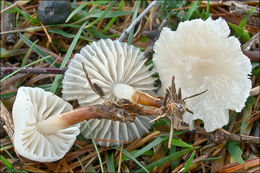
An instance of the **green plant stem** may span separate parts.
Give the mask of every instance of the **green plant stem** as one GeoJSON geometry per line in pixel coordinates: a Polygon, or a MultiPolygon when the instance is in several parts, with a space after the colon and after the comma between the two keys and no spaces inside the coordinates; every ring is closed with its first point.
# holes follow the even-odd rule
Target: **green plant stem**
{"type": "MultiPolygon", "coordinates": [[[[64,68],[69,60],[69,59],[74,48],[84,28],[87,23],[87,21],[83,23],[83,24],[78,31],[69,48],[65,56],[61,65],[60,64],[60,68],[64,68]]],[[[55,94],[56,94],[60,83],[61,83],[61,78],[62,80],[63,75],[59,74],[60,75],[56,75],[56,76],[53,83],[51,88],[50,91],[54,93],[55,94]]]]}

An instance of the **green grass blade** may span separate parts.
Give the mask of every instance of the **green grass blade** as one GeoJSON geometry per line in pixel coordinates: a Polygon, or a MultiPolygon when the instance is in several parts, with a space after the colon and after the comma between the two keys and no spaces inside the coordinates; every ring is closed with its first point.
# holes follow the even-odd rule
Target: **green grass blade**
{"type": "MultiPolygon", "coordinates": [[[[60,64],[60,68],[64,68],[69,60],[69,59],[74,48],[75,47],[78,40],[84,28],[87,23],[87,20],[81,27],[78,31],[69,48],[65,56],[61,65],[60,64]]],[[[57,93],[59,85],[61,84],[61,79],[62,81],[63,75],[61,74],[57,74],[55,78],[51,88],[50,91],[54,93],[55,94],[57,93]]]]}
{"type": "Polygon", "coordinates": [[[0,159],[4,164],[9,171],[9,172],[13,173],[11,172],[15,172],[15,171],[11,163],[2,155],[0,155],[0,159]]]}
{"type": "MultiPolygon", "coordinates": [[[[29,56],[31,52],[33,47],[38,41],[39,40],[36,40],[29,49],[23,59],[21,65],[21,67],[24,67],[29,56]]],[[[17,87],[18,89],[21,85],[22,84],[20,80],[17,85],[17,87]]]]}
{"type": "Polygon", "coordinates": [[[33,47],[38,41],[37,39],[31,46],[27,52],[25,56],[22,61],[21,66],[21,67],[25,66],[26,60],[27,60],[30,53],[33,47]]]}
{"type": "Polygon", "coordinates": [[[234,111],[230,118],[229,119],[229,123],[225,126],[224,127],[225,131],[226,129],[227,131],[230,126],[233,120],[237,114],[238,113],[234,111]]]}
{"type": "Polygon", "coordinates": [[[241,164],[245,163],[244,162],[244,161],[241,156],[242,155],[242,151],[240,147],[238,142],[233,141],[229,141],[227,144],[227,149],[232,157],[236,161],[241,164]]]}
{"type": "Polygon", "coordinates": [[[249,41],[251,37],[248,31],[246,30],[244,30],[244,32],[241,38],[242,38],[243,42],[245,43],[249,41]]]}
{"type": "MultiPolygon", "coordinates": [[[[60,29],[52,29],[48,30],[48,32],[61,35],[62,36],[68,38],[75,38],[76,35],[68,33],[60,29]]],[[[80,36],[79,38],[83,40],[90,41],[90,42],[94,41],[94,40],[87,38],[89,37],[80,36]]]]}
{"type": "Polygon", "coordinates": [[[122,16],[132,13],[132,11],[108,11],[105,16],[102,16],[104,12],[104,11],[97,10],[95,11],[86,18],[93,18],[91,17],[99,18],[101,17],[106,18],[110,18],[122,16]]]}
{"type": "Polygon", "coordinates": [[[203,159],[203,161],[210,161],[217,160],[221,158],[221,156],[217,156],[219,157],[215,157],[207,158],[203,159]]]}
{"type": "MultiPolygon", "coordinates": [[[[164,141],[166,141],[168,139],[168,135],[167,137],[161,137],[157,138],[153,141],[147,145],[142,148],[143,149],[131,151],[130,154],[135,158],[136,158],[144,154],[148,154],[147,153],[150,149],[164,141]]],[[[127,158],[129,157],[126,157],[122,156],[121,161],[122,162],[129,159],[127,158]]],[[[118,165],[118,161],[120,160],[117,159],[116,163],[116,167],[118,165]]]]}
{"type": "Polygon", "coordinates": [[[94,35],[94,37],[98,38],[99,39],[107,39],[108,37],[108,36],[102,33],[97,31],[95,26],[91,26],[90,28],[87,28],[87,32],[88,31],[94,35]]]}
{"type": "Polygon", "coordinates": [[[7,99],[11,98],[15,96],[17,92],[15,91],[11,91],[7,93],[5,93],[1,92],[0,94],[0,98],[1,100],[6,99],[7,99]]]}
{"type": "Polygon", "coordinates": [[[0,58],[3,59],[1,58],[6,58],[18,56],[22,54],[25,54],[27,52],[26,49],[17,49],[11,50],[13,49],[7,50],[3,48],[0,48],[0,58]]]}
{"type": "Polygon", "coordinates": [[[28,13],[27,13],[24,11],[17,7],[13,7],[11,10],[14,12],[15,12],[22,15],[25,19],[26,19],[33,25],[39,24],[39,20],[36,18],[30,17],[32,16],[28,13]]]}
{"type": "MultiPolygon", "coordinates": [[[[178,159],[174,159],[176,160],[172,160],[171,164],[171,168],[172,170],[176,168],[178,165],[178,159]]],[[[176,153],[177,151],[177,147],[173,145],[172,145],[168,153],[169,155],[172,154],[176,153]]]]}
{"type": "Polygon", "coordinates": [[[229,22],[228,23],[233,30],[235,31],[234,36],[238,37],[236,38],[241,38],[245,44],[250,38],[250,35],[247,30],[245,30],[241,27],[236,25],[229,22]]]}
{"type": "Polygon", "coordinates": [[[90,1],[92,2],[87,2],[79,6],[73,11],[72,12],[68,17],[65,22],[66,23],[79,12],[88,5],[95,5],[93,4],[99,5],[106,4],[109,2],[107,1],[90,1]]]}
{"type": "Polygon", "coordinates": [[[98,22],[102,19],[104,18],[104,17],[108,12],[114,5],[116,2],[117,1],[112,1],[106,9],[99,18],[98,18],[86,26],[86,28],[88,28],[92,26],[98,22]]]}
{"type": "MultiPolygon", "coordinates": [[[[14,161],[15,159],[7,149],[6,151],[6,148],[1,144],[0,143],[1,149],[2,149],[7,153],[10,158],[14,161]]],[[[12,146],[14,145],[10,145],[8,146],[12,146]]]]}
{"type": "Polygon", "coordinates": [[[139,150],[134,154],[132,155],[136,158],[140,156],[144,153],[152,148],[157,145],[164,141],[165,141],[169,138],[167,137],[163,137],[165,138],[160,137],[158,138],[157,138],[153,141],[145,146],[141,149],[139,150]]]}
{"type": "Polygon", "coordinates": [[[185,142],[182,141],[177,139],[172,139],[171,144],[175,146],[186,148],[192,148],[194,147],[190,145],[185,142]]]}
{"type": "Polygon", "coordinates": [[[210,8],[210,4],[209,0],[208,1],[207,3],[206,14],[207,19],[209,16],[210,8]]]}
{"type": "MultiPolygon", "coordinates": [[[[149,172],[138,160],[127,151],[124,149],[123,150],[124,155],[128,157],[128,158],[132,160],[141,167],[143,172],[145,171],[145,172],[149,173],[149,172]]],[[[119,150],[119,151],[122,149],[118,146],[114,146],[113,148],[119,150]]]]}
{"type": "Polygon", "coordinates": [[[255,9],[256,8],[251,8],[253,9],[250,9],[243,19],[241,21],[239,25],[239,27],[244,28],[250,16],[255,9]]]}
{"type": "MultiPolygon", "coordinates": [[[[139,150],[131,151],[130,154],[132,154],[133,157],[136,158],[144,154],[152,148],[157,145],[164,141],[165,141],[169,138],[167,137],[161,137],[157,138],[153,141],[145,146],[143,148],[139,150]]],[[[127,160],[127,157],[122,157],[121,161],[123,162],[123,161],[127,160]]],[[[118,161],[117,159],[116,165],[118,165],[118,161]]]]}
{"type": "Polygon", "coordinates": [[[206,12],[204,12],[204,9],[202,13],[202,18],[205,20],[209,17],[210,13],[209,14],[210,10],[210,5],[209,0],[207,2],[206,12]]]}
{"type": "MultiPolygon", "coordinates": [[[[138,12],[141,2],[142,1],[137,1],[136,4],[137,2],[136,7],[133,14],[132,18],[132,22],[136,19],[138,12]]],[[[128,38],[128,44],[132,44],[133,37],[134,31],[134,26],[129,33],[128,38]]]]}
{"type": "Polygon", "coordinates": [[[244,30],[240,27],[230,22],[228,22],[228,23],[233,30],[234,30],[237,35],[237,36],[241,36],[243,34],[244,30]]]}
{"type": "Polygon", "coordinates": [[[44,57],[29,64],[25,65],[25,66],[20,68],[6,76],[0,80],[0,83],[12,76],[16,74],[21,70],[28,67],[33,65],[39,62],[48,59],[46,58],[50,58],[50,56],[45,56],[47,57],[44,57]]]}
{"type": "MultiPolygon", "coordinates": [[[[179,158],[181,156],[188,153],[189,152],[193,150],[193,148],[189,148],[185,149],[181,151],[175,153],[165,157],[157,161],[153,162],[150,164],[144,167],[149,171],[151,171],[155,168],[153,167],[160,167],[165,164],[179,158]]],[[[144,171],[142,168],[136,171],[137,172],[144,172],[144,171]]]]}
{"type": "MultiPolygon", "coordinates": [[[[115,22],[117,18],[117,16],[115,17],[113,17],[109,22],[105,28],[103,29],[102,33],[105,33],[113,24],[115,22]]],[[[119,3],[118,11],[121,11],[123,5],[125,1],[126,0],[121,0],[120,5],[119,3]]]]}
{"type": "MultiPolygon", "coordinates": [[[[39,56],[44,57],[48,56],[48,54],[44,52],[35,44],[32,48],[39,56]]],[[[24,34],[18,33],[19,36],[24,42],[28,47],[31,47],[33,44],[34,43],[23,35],[24,34]]],[[[52,56],[49,56],[51,57],[45,60],[50,66],[54,61],[56,59],[52,56]]],[[[54,67],[58,67],[55,65],[54,63],[54,67]]]]}
{"type": "Polygon", "coordinates": [[[112,151],[107,151],[106,154],[106,158],[107,166],[109,173],[114,173],[115,172],[114,161],[114,152],[112,151]]]}
{"type": "Polygon", "coordinates": [[[193,2],[187,13],[184,18],[184,22],[185,21],[189,20],[193,13],[196,9],[199,1],[197,0],[193,2]]]}
{"type": "Polygon", "coordinates": [[[248,123],[250,116],[252,112],[252,106],[250,103],[248,106],[247,104],[244,110],[242,121],[240,132],[242,134],[246,134],[247,129],[248,127],[248,123]]]}
{"type": "Polygon", "coordinates": [[[90,131],[90,134],[92,138],[92,143],[94,144],[95,150],[96,150],[100,165],[101,171],[103,173],[105,172],[104,169],[102,162],[102,160],[98,150],[98,148],[94,139],[93,138],[93,134],[88,122],[87,121],[87,125],[90,131]]]}
{"type": "Polygon", "coordinates": [[[193,152],[187,161],[184,167],[184,170],[181,172],[186,173],[187,172],[194,158],[195,154],[196,151],[193,151],[193,152]]]}

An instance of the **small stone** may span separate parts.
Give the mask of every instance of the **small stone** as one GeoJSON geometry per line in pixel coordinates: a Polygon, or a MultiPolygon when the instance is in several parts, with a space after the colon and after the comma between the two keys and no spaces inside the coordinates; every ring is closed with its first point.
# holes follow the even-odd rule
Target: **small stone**
{"type": "Polygon", "coordinates": [[[48,25],[55,24],[61,24],[65,22],[70,13],[70,5],[71,5],[69,0],[61,0],[57,1],[41,1],[38,8],[38,17],[40,21],[44,24],[48,25]]]}

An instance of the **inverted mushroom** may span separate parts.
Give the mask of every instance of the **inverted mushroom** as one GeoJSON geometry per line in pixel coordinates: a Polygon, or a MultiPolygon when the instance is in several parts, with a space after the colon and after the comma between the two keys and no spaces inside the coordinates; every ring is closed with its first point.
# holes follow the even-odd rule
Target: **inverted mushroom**
{"type": "Polygon", "coordinates": [[[155,53],[153,59],[155,67],[159,74],[162,85],[159,93],[164,94],[166,89],[171,83],[171,79],[174,74],[176,87],[182,89],[183,97],[187,97],[201,92],[207,90],[207,92],[199,96],[187,100],[186,104],[189,109],[194,112],[194,116],[188,112],[183,115],[183,120],[189,124],[192,129],[194,119],[200,119],[204,121],[204,128],[209,132],[222,127],[228,123],[230,109],[240,112],[244,106],[251,88],[251,80],[248,78],[251,73],[251,64],[248,58],[241,52],[239,40],[233,36],[229,37],[230,30],[226,22],[221,18],[214,20],[210,18],[205,21],[198,19],[180,23],[176,31],[171,31],[168,27],[163,28],[159,38],[156,42],[154,48],[155,53]]]}
{"type": "MultiPolygon", "coordinates": [[[[153,72],[149,71],[149,66],[144,65],[145,61],[143,58],[143,53],[137,48],[117,40],[115,41],[108,39],[106,40],[101,40],[93,43],[82,48],[79,54],[76,54],[70,63],[64,77],[63,84],[62,97],[66,100],[78,100],[81,107],[91,105],[100,104],[105,101],[91,89],[84,72],[82,68],[82,63],[84,64],[92,82],[95,83],[103,89],[105,97],[117,102],[123,92],[128,97],[132,97],[126,92],[138,90],[150,93],[152,90],[157,89],[152,85],[155,79],[151,76],[153,72]]],[[[148,132],[150,126],[148,117],[140,116],[132,123],[125,123],[109,120],[97,120],[97,119],[88,121],[88,122],[93,133],[93,137],[99,139],[130,142],[148,132]]],[[[81,124],[81,132],[86,138],[90,138],[91,135],[86,122],[81,124]]],[[[104,141],[97,141],[98,144],[105,146],[110,146],[115,144],[119,144],[119,142],[115,143],[104,141]]]]}
{"type": "Polygon", "coordinates": [[[132,122],[135,118],[135,114],[126,111],[116,105],[111,104],[103,105],[96,105],[79,108],[72,110],[72,106],[62,99],[51,93],[39,88],[23,87],[19,87],[13,107],[14,133],[14,147],[19,154],[29,159],[42,162],[50,162],[58,160],[64,156],[72,146],[79,132],[79,124],[75,124],[85,120],[89,120],[94,118],[103,119],[111,119],[126,122],[132,122]]]}
{"type": "Polygon", "coordinates": [[[72,110],[72,106],[68,103],[62,99],[52,93],[44,91],[43,89],[37,88],[24,87],[20,87],[18,90],[15,102],[14,103],[12,112],[14,124],[14,146],[16,151],[21,155],[32,160],[43,162],[50,162],[58,160],[62,158],[68,151],[74,143],[76,139],[76,137],[80,132],[79,128],[79,124],[73,125],[68,127],[62,121],[58,121],[54,117],[61,114],[72,110]],[[52,121],[48,121],[48,123],[42,123],[47,119],[52,119],[52,121]]]}

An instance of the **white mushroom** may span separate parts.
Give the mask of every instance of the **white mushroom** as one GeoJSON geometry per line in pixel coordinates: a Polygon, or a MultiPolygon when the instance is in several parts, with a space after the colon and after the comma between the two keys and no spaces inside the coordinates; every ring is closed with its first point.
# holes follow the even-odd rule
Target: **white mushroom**
{"type": "Polygon", "coordinates": [[[68,151],[74,143],[75,140],[80,131],[79,128],[79,124],[73,125],[69,124],[65,121],[63,121],[57,116],[64,112],[72,111],[72,106],[68,103],[62,99],[51,93],[39,88],[21,87],[18,90],[15,102],[14,103],[12,112],[13,116],[14,126],[14,146],[16,151],[21,155],[32,160],[43,162],[52,162],[61,159],[68,151]]]}
{"type": "MultiPolygon", "coordinates": [[[[128,90],[134,94],[136,90],[150,92],[155,89],[153,83],[155,79],[152,76],[152,72],[148,70],[150,66],[145,66],[145,61],[143,58],[143,53],[137,48],[117,40],[115,41],[108,39],[106,40],[101,40],[93,43],[82,48],[79,54],[76,54],[70,63],[64,77],[63,84],[62,97],[66,100],[72,100],[77,99],[81,107],[90,105],[101,104],[104,100],[99,97],[90,87],[82,68],[82,63],[84,64],[92,82],[95,83],[103,89],[106,98],[109,98],[110,100],[117,101],[119,97],[128,99],[132,98],[132,94],[127,94],[128,90]],[[121,94],[126,94],[122,97],[120,97],[121,94]]],[[[109,120],[99,120],[97,119],[88,121],[94,137],[95,138],[106,140],[122,141],[123,140],[129,142],[141,137],[143,134],[148,133],[150,126],[148,117],[140,116],[132,123],[125,123],[109,120]]],[[[87,123],[82,123],[81,128],[81,132],[86,138],[90,138],[91,136],[87,123]]],[[[105,146],[110,146],[115,144],[119,144],[119,142],[115,143],[103,141],[97,141],[98,144],[105,146]]]]}
{"type": "Polygon", "coordinates": [[[207,90],[207,92],[199,96],[187,100],[187,107],[196,114],[193,115],[187,112],[183,115],[183,120],[189,124],[191,128],[194,119],[200,119],[204,121],[204,128],[209,132],[221,127],[228,123],[230,109],[240,112],[244,106],[250,91],[251,83],[249,76],[251,72],[251,64],[248,58],[241,52],[239,40],[231,35],[229,38],[230,30],[226,22],[221,18],[214,20],[210,18],[205,21],[198,19],[180,23],[176,31],[172,31],[168,28],[163,28],[159,38],[156,42],[154,48],[155,53],[153,60],[162,82],[162,87],[160,91],[163,94],[165,90],[171,83],[171,79],[174,74],[176,87],[182,89],[183,97],[187,97],[201,92],[207,90]]]}

